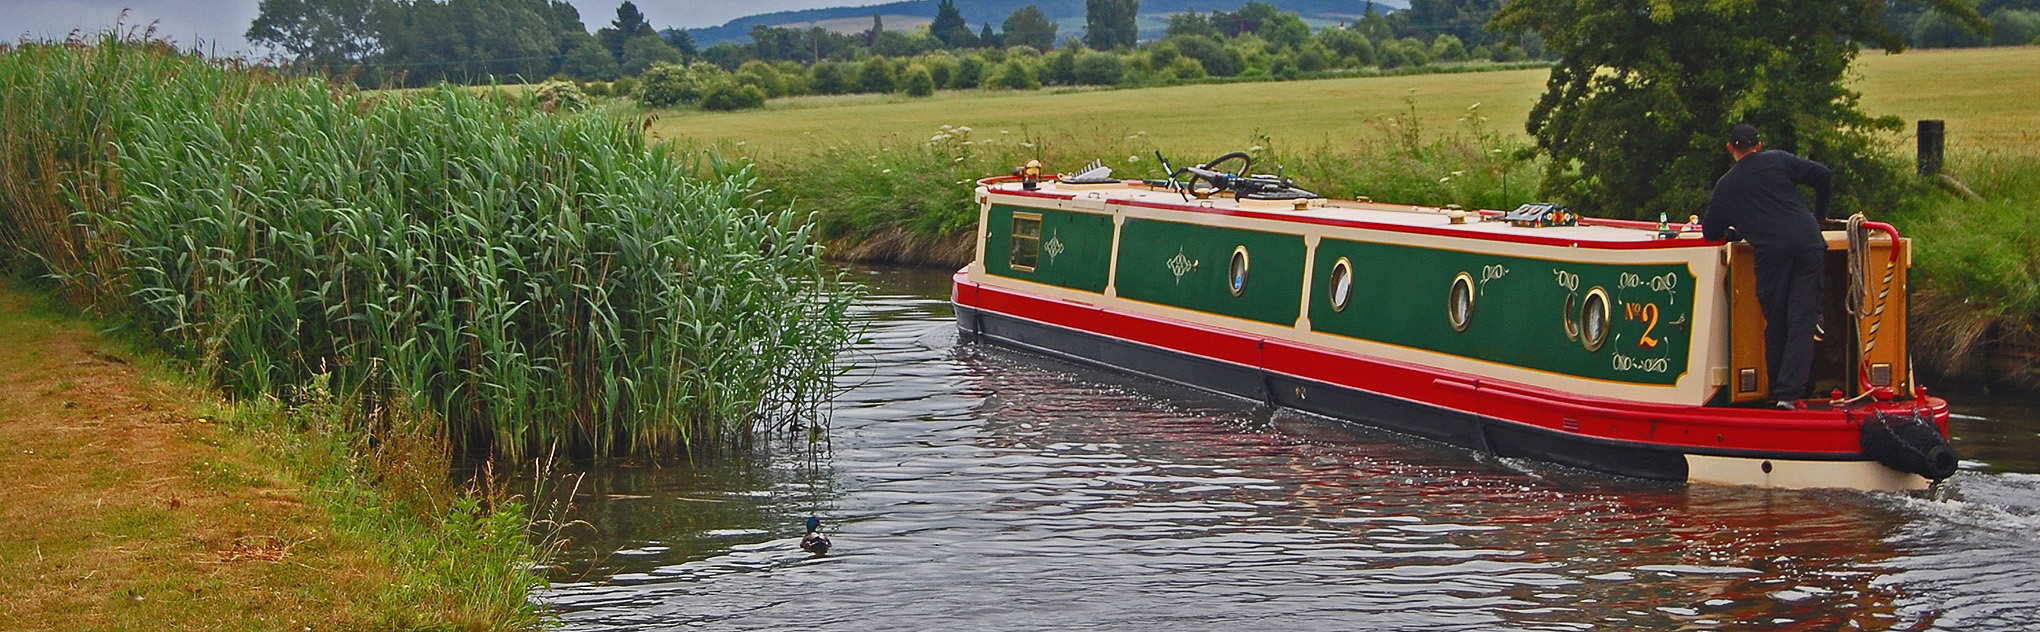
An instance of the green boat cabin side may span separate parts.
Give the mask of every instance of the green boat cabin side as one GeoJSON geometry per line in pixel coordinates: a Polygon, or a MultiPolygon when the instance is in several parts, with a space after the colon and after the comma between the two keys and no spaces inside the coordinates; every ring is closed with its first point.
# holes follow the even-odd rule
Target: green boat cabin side
{"type": "Polygon", "coordinates": [[[1114,223],[1112,213],[991,204],[985,214],[983,265],[987,274],[1101,295],[1111,286],[1119,298],[1285,327],[1298,326],[1301,315],[1310,331],[1584,378],[1645,385],[1675,385],[1687,371],[1694,338],[1696,276],[1685,263],[1603,264],[1552,260],[1326,237],[1312,249],[1302,235],[1183,221],[1128,217],[1119,228],[1117,278],[1112,263],[1114,223]],[[1342,305],[1333,301],[1336,274],[1349,276],[1342,305]],[[1308,267],[1310,295],[1306,314],[1301,300],[1308,267]]]}

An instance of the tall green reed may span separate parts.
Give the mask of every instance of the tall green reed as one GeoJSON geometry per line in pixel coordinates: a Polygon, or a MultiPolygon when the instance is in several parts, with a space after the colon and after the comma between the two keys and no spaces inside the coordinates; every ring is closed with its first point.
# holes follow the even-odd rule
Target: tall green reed
{"type": "Polygon", "coordinates": [[[548,112],[531,97],[442,88],[392,95],[363,94],[310,79],[278,77],[200,59],[164,45],[107,35],[92,43],[28,44],[1,55],[0,201],[7,245],[56,279],[75,302],[125,312],[241,396],[280,395],[324,372],[359,399],[364,419],[389,402],[408,402],[439,422],[452,442],[514,459],[552,446],[596,455],[665,454],[742,444],[763,421],[811,412],[831,387],[831,358],[850,338],[847,308],[856,291],[821,262],[806,219],[785,205],[761,210],[751,165],[646,143],[638,123],[612,111],[548,112]]]}

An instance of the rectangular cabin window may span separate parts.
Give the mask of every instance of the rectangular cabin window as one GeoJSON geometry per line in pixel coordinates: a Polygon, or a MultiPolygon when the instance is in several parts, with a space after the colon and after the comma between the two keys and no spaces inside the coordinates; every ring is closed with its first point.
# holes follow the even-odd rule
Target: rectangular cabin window
{"type": "Polygon", "coordinates": [[[1011,246],[1009,261],[1010,268],[1032,272],[1038,264],[1040,245],[1041,214],[1014,212],[1012,221],[1011,246]]]}

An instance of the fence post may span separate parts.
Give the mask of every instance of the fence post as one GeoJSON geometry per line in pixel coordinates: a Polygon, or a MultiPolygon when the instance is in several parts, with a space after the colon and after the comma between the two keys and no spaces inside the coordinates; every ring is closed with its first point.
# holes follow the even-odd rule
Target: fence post
{"type": "Polygon", "coordinates": [[[1917,152],[1917,170],[1920,175],[1932,176],[1940,173],[1943,163],[1945,133],[1943,120],[1922,119],[1917,122],[1918,147],[1917,152]]]}

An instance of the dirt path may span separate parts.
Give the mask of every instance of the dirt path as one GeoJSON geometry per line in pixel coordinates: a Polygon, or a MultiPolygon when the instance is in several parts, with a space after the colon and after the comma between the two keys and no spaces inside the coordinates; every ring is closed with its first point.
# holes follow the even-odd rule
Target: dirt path
{"type": "Polygon", "coordinates": [[[72,630],[91,629],[320,630],[363,626],[361,607],[388,577],[362,550],[324,533],[325,515],[303,502],[304,487],[249,433],[228,430],[202,416],[214,398],[145,367],[77,319],[51,314],[37,306],[39,299],[0,280],[0,630],[72,630]]]}

